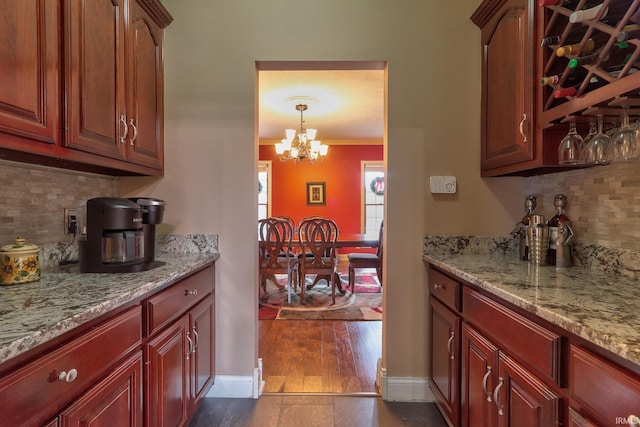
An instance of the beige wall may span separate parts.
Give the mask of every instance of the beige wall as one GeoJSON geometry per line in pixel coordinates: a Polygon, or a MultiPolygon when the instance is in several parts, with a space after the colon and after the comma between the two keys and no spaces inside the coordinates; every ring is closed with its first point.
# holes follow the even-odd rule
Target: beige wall
{"type": "Polygon", "coordinates": [[[219,374],[249,376],[256,365],[257,295],[255,258],[256,180],[257,150],[255,140],[255,60],[384,60],[388,62],[388,172],[386,229],[388,234],[384,347],[388,377],[427,377],[427,300],[425,270],[421,258],[423,234],[455,234],[506,235],[522,212],[523,179],[482,180],[479,176],[480,32],[468,19],[481,0],[430,2],[422,0],[295,0],[252,0],[186,1],[168,0],[164,4],[176,19],[165,32],[165,129],[166,175],[163,179],[123,179],[124,195],[141,193],[169,200],[164,227],[175,233],[219,233],[221,257],[218,263],[217,318],[217,368],[219,374]],[[432,196],[427,188],[429,175],[456,175],[459,193],[451,196],[432,196]]]}

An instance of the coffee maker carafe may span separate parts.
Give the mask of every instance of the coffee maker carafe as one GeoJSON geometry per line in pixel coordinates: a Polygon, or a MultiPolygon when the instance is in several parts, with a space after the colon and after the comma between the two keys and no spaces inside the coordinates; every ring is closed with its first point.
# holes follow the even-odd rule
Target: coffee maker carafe
{"type": "Polygon", "coordinates": [[[131,200],[122,198],[103,197],[87,200],[83,217],[85,223],[81,229],[79,244],[80,272],[134,272],[145,271],[163,264],[154,260],[155,224],[162,220],[162,213],[156,212],[152,219],[154,223],[151,228],[145,228],[145,216],[146,210],[138,204],[131,200]]]}

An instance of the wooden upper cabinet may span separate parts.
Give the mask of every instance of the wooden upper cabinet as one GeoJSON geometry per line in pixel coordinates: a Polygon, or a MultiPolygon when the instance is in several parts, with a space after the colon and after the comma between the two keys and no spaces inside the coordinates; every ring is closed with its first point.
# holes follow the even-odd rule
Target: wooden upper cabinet
{"type": "Polygon", "coordinates": [[[159,27],[138,1],[131,2],[128,46],[127,113],[128,137],[126,143],[129,161],[150,167],[161,169],[163,165],[163,75],[162,34],[159,27]]]}
{"type": "Polygon", "coordinates": [[[125,15],[124,0],[94,0],[90,2],[79,0],[67,0],[64,15],[66,26],[65,54],[68,72],[66,74],[66,115],[67,131],[64,146],[117,159],[125,159],[126,149],[124,141],[125,117],[125,46],[123,42],[125,33],[125,15]]]}
{"type": "Polygon", "coordinates": [[[158,0],[0,0],[2,11],[0,34],[3,42],[0,48],[0,156],[5,159],[115,175],[161,175],[163,171],[163,61],[162,48],[163,30],[173,19],[158,0]]]}
{"type": "Polygon", "coordinates": [[[532,13],[536,10],[529,0],[486,0],[472,16],[472,20],[481,28],[482,50],[482,95],[481,120],[482,124],[481,145],[481,167],[483,175],[493,175],[497,172],[504,172],[514,165],[534,160],[536,156],[534,96],[533,92],[535,87],[533,62],[535,49],[533,21],[532,13]]]}
{"type": "Polygon", "coordinates": [[[20,137],[29,139],[32,144],[40,142],[47,144],[54,144],[58,138],[59,126],[59,99],[60,75],[58,70],[60,41],[57,31],[59,20],[59,9],[54,1],[20,0],[0,0],[0,7],[2,14],[0,21],[0,105],[0,138],[3,145],[20,148],[20,137]]]}
{"type": "MultiPolygon", "coordinates": [[[[162,27],[147,10],[156,10],[148,6],[152,2],[139,0],[97,0],[90,2],[70,0],[68,11],[69,30],[67,41],[69,68],[72,72],[67,76],[69,90],[67,123],[69,131],[65,146],[159,170],[163,168],[163,86],[162,27]]],[[[166,27],[169,21],[166,15],[161,20],[166,27]]]]}

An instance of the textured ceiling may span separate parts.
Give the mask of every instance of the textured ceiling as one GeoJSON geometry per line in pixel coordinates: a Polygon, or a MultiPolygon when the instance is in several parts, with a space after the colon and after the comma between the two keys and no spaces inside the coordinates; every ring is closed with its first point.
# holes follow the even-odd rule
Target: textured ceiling
{"type": "Polygon", "coordinates": [[[308,108],[304,113],[305,127],[318,129],[317,138],[322,141],[329,140],[361,140],[382,139],[384,128],[384,70],[261,70],[259,74],[259,140],[279,140],[284,138],[284,128],[300,129],[300,114],[295,107],[299,103],[307,104],[308,108]]]}

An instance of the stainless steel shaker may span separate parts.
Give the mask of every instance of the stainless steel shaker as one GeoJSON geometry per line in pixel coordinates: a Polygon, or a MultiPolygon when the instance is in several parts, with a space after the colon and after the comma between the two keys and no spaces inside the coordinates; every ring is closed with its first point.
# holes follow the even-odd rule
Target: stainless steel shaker
{"type": "Polygon", "coordinates": [[[527,232],[529,247],[529,263],[536,265],[547,265],[547,255],[549,247],[549,229],[547,224],[543,215],[531,215],[531,220],[527,232]]]}

